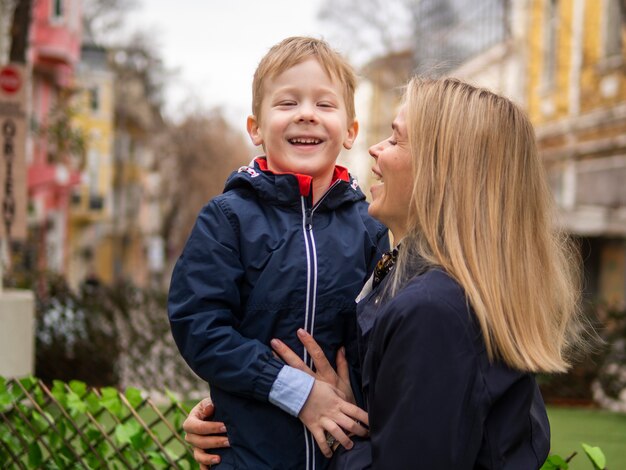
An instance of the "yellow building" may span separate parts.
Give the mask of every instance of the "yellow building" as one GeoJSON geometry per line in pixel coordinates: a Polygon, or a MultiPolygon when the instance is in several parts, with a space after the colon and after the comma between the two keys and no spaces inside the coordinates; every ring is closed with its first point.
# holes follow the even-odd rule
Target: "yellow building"
{"type": "Polygon", "coordinates": [[[554,193],[562,214],[561,222],[569,232],[580,237],[587,278],[586,291],[590,298],[613,304],[623,304],[626,299],[626,87],[625,8],[621,0],[531,0],[529,4],[529,20],[527,52],[527,106],[529,114],[535,125],[541,154],[546,164],[554,193]]]}
{"type": "Polygon", "coordinates": [[[86,140],[85,158],[80,184],[72,193],[69,230],[69,259],[68,280],[73,287],[78,287],[84,280],[111,282],[113,278],[113,266],[111,262],[111,250],[110,235],[112,228],[113,155],[114,103],[114,74],[107,68],[107,50],[91,45],[83,45],[82,56],[77,75],[77,91],[73,99],[74,125],[81,130],[86,140]]]}

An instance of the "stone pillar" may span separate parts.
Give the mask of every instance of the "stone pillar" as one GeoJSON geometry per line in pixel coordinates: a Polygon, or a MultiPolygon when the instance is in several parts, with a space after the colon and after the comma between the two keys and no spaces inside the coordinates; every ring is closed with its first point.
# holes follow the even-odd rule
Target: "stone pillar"
{"type": "Polygon", "coordinates": [[[22,290],[6,289],[0,292],[0,375],[8,378],[13,377],[21,377],[34,374],[35,319],[34,314],[34,295],[32,291],[22,290]]]}

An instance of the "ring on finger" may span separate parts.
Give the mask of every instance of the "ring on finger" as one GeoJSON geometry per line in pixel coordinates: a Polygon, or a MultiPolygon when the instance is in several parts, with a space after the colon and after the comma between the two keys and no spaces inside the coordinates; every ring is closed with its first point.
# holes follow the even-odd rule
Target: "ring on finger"
{"type": "Polygon", "coordinates": [[[331,434],[327,431],[325,431],[325,436],[327,445],[328,445],[331,450],[334,450],[333,447],[337,442],[337,439],[331,434]]]}

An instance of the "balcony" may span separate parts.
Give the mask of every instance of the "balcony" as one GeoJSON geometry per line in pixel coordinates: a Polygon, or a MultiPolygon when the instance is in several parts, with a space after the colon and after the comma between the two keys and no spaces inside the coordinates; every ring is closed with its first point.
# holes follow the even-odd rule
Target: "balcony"
{"type": "Polygon", "coordinates": [[[73,67],[78,61],[80,57],[80,25],[75,21],[68,21],[67,17],[73,19],[75,15],[73,11],[68,11],[64,17],[51,18],[48,8],[48,2],[37,2],[33,13],[32,32],[32,43],[31,41],[33,63],[35,67],[52,68],[60,65],[73,67]]]}

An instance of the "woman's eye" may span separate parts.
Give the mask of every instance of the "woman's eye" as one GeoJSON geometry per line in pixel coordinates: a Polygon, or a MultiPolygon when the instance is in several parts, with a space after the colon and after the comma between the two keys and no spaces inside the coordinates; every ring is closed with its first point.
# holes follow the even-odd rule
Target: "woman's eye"
{"type": "Polygon", "coordinates": [[[392,139],[388,139],[388,143],[393,146],[395,146],[397,143],[397,141],[392,139]]]}

